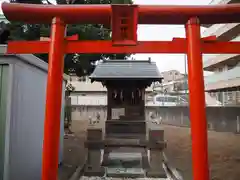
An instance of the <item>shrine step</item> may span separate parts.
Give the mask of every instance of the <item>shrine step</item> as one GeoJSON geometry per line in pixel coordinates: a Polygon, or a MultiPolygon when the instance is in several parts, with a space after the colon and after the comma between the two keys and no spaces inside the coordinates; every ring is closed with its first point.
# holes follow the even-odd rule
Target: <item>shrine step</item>
{"type": "Polygon", "coordinates": [[[135,124],[140,123],[145,123],[146,124],[145,120],[135,120],[129,119],[131,120],[127,119],[129,120],[125,119],[127,120],[107,120],[106,123],[120,123],[125,124],[123,123],[127,124],[131,123],[135,124]]]}
{"type": "Polygon", "coordinates": [[[147,147],[147,143],[146,140],[139,138],[140,139],[132,138],[128,138],[128,140],[125,136],[125,138],[120,138],[119,136],[117,137],[109,137],[111,138],[107,137],[105,140],[105,147],[133,147],[131,148],[137,147],[135,148],[143,147],[143,148],[147,147]]]}
{"type": "Polygon", "coordinates": [[[145,176],[145,171],[141,168],[106,168],[106,175],[107,177],[120,178],[144,178],[145,176]]]}
{"type": "Polygon", "coordinates": [[[118,133],[116,134],[124,134],[126,133],[133,134],[137,133],[144,134],[146,133],[146,122],[144,121],[135,121],[123,120],[110,120],[106,121],[106,130],[105,128],[106,134],[118,133]]]}
{"type": "Polygon", "coordinates": [[[131,119],[131,121],[140,121],[138,120],[143,121],[145,120],[145,116],[141,117],[138,115],[135,116],[133,115],[129,116],[122,116],[118,117],[121,119],[119,119],[120,121],[124,120],[128,120],[131,119]]]}
{"type": "Polygon", "coordinates": [[[129,178],[141,178],[145,177],[145,171],[142,167],[142,154],[140,153],[115,152],[111,152],[108,154],[107,163],[104,165],[107,165],[106,170],[106,176],[109,177],[129,178]]]}
{"type": "Polygon", "coordinates": [[[113,138],[128,139],[138,139],[145,140],[146,138],[146,134],[144,133],[109,133],[105,135],[105,139],[109,138],[113,138]]]}

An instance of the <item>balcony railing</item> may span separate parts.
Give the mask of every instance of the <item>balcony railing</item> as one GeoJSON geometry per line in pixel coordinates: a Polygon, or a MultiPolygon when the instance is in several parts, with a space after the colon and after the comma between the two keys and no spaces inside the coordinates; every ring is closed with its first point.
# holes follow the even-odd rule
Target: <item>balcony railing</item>
{"type": "Polygon", "coordinates": [[[217,38],[223,40],[231,40],[232,37],[236,36],[239,32],[238,27],[239,23],[230,23],[226,24],[215,24],[211,26],[204,31],[202,35],[204,36],[202,37],[216,35],[217,38]]]}
{"type": "Polygon", "coordinates": [[[227,4],[232,1],[230,0],[212,0],[209,4],[213,5],[220,4],[227,4]]]}
{"type": "MultiPolygon", "coordinates": [[[[240,80],[240,66],[238,66],[230,70],[219,73],[214,74],[212,75],[206,76],[204,80],[205,80],[205,85],[211,84],[213,83],[217,83],[221,81],[228,82],[231,80],[233,80],[239,78],[240,80]]],[[[239,80],[239,84],[235,84],[236,86],[240,86],[240,82],[239,80]]],[[[228,84],[227,82],[226,86],[226,88],[228,84]]],[[[223,88],[225,87],[220,87],[223,88]]]]}
{"type": "MultiPolygon", "coordinates": [[[[207,68],[217,64],[228,60],[229,59],[235,58],[236,57],[240,55],[238,54],[217,54],[213,57],[211,57],[204,60],[203,63],[204,69],[208,70],[210,68],[207,68]]],[[[230,41],[240,41],[240,36],[237,37],[230,41]]]]}
{"type": "Polygon", "coordinates": [[[4,15],[0,14],[0,22],[9,23],[9,22],[4,15]]]}

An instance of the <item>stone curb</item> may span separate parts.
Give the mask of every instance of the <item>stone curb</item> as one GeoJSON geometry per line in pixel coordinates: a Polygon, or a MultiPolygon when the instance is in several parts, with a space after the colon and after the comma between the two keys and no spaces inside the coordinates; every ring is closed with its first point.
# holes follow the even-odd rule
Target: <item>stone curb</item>
{"type": "Polygon", "coordinates": [[[165,154],[166,153],[163,153],[164,161],[164,163],[167,169],[165,169],[170,171],[170,175],[173,175],[176,180],[183,180],[183,178],[176,168],[175,168],[170,165],[168,160],[165,154]]]}
{"type": "Polygon", "coordinates": [[[86,163],[86,160],[84,163],[79,166],[78,167],[71,177],[70,176],[69,180],[79,180],[82,175],[83,174],[86,163]]]}

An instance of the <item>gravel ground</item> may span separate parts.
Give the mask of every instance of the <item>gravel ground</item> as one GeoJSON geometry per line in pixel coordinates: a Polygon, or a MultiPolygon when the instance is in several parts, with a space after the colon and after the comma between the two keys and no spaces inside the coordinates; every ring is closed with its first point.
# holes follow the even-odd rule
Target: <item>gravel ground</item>
{"type": "Polygon", "coordinates": [[[84,146],[85,132],[76,132],[78,133],[73,133],[75,134],[65,136],[64,141],[64,147],[63,162],[59,169],[59,180],[68,180],[76,170],[78,166],[84,163],[86,151],[84,148],[84,146]]]}
{"type": "MultiPolygon", "coordinates": [[[[211,175],[211,180],[240,180],[240,135],[230,133],[208,132],[209,146],[209,159],[211,175]]],[[[172,166],[176,167],[182,174],[185,180],[192,180],[191,155],[191,150],[190,129],[164,125],[165,134],[165,138],[167,141],[167,148],[165,152],[172,166]]],[[[80,129],[75,132],[75,136],[65,139],[64,158],[63,166],[60,169],[60,173],[59,180],[67,180],[76,169],[77,166],[83,163],[86,155],[86,151],[83,147],[83,143],[85,136],[84,129],[80,129]]],[[[86,127],[85,125],[80,127],[86,127]]]]}
{"type": "MultiPolygon", "coordinates": [[[[208,131],[209,156],[210,172],[212,180],[240,180],[240,135],[238,135],[231,133],[214,132],[208,131]]],[[[166,154],[171,164],[179,170],[182,174],[185,180],[192,180],[192,167],[191,149],[190,128],[182,128],[170,126],[164,126],[165,134],[165,138],[167,141],[167,145],[166,154]]]]}

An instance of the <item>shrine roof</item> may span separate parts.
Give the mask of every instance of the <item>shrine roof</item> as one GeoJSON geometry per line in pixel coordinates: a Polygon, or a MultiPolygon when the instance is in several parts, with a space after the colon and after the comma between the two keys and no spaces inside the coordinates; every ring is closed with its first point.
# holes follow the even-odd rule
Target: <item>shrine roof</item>
{"type": "Polygon", "coordinates": [[[98,64],[93,73],[91,74],[90,79],[95,80],[115,79],[133,79],[154,80],[158,81],[162,79],[162,77],[157,67],[155,62],[139,60],[106,60],[98,64]]]}

